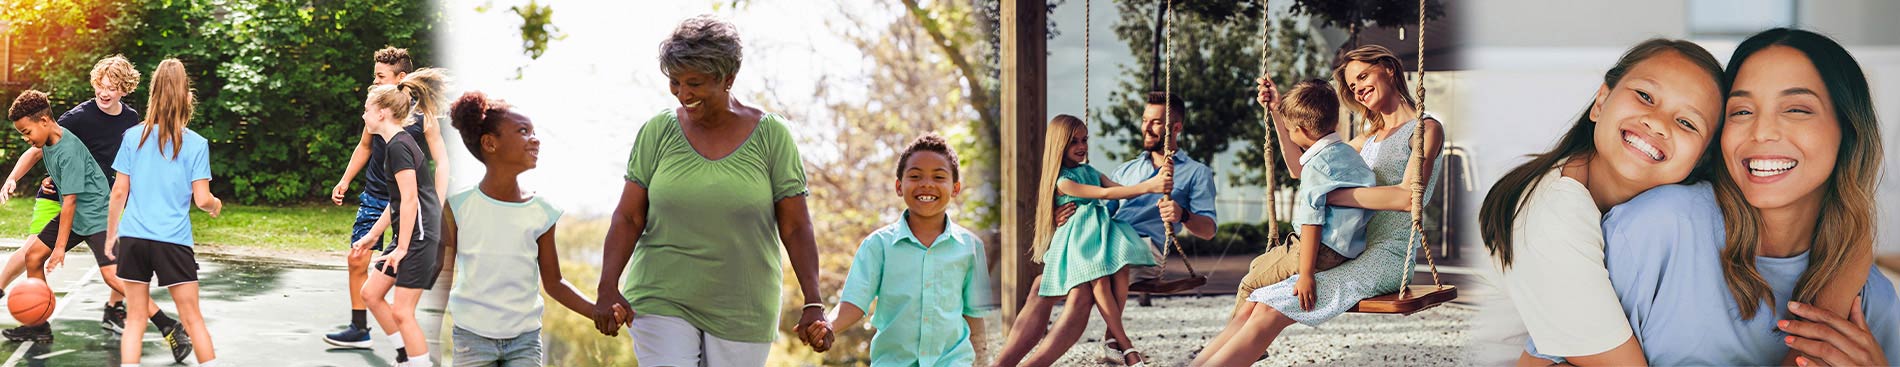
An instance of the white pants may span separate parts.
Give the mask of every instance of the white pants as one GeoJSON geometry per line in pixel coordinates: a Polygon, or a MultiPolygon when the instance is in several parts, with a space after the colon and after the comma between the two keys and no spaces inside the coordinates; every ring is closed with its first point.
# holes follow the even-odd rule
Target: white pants
{"type": "Polygon", "coordinates": [[[631,332],[636,357],[642,366],[656,367],[660,366],[691,367],[764,366],[771,347],[771,343],[751,343],[726,340],[715,337],[698,329],[683,319],[674,317],[642,314],[635,316],[631,323],[631,332]]]}

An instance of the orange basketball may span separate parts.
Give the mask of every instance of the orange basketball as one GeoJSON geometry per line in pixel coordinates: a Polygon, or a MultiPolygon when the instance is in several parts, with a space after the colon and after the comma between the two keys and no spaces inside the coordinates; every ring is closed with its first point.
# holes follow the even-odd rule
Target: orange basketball
{"type": "Polygon", "coordinates": [[[46,283],[38,279],[28,277],[23,279],[7,293],[7,306],[13,317],[23,325],[38,325],[46,322],[54,310],[55,300],[51,291],[46,283]]]}

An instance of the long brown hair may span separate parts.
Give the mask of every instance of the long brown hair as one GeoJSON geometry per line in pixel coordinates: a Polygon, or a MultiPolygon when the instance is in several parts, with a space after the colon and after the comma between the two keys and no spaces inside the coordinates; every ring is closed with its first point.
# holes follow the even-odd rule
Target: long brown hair
{"type": "MultiPolygon", "coordinates": [[[[1802,52],[1812,62],[1828,92],[1842,133],[1841,142],[1831,178],[1822,185],[1821,208],[1809,253],[1808,266],[1798,280],[1793,300],[1812,304],[1828,281],[1844,271],[1861,271],[1844,267],[1850,258],[1872,256],[1876,213],[1873,193],[1881,172],[1883,151],[1877,119],[1866,79],[1858,63],[1842,46],[1825,36],[1804,30],[1777,28],[1756,34],[1741,43],[1730,59],[1726,74],[1732,80],[1750,55],[1772,46],[1787,46],[1802,52]]],[[[1727,164],[1716,164],[1714,185],[1717,201],[1725,219],[1727,245],[1723,250],[1723,272],[1728,287],[1744,318],[1752,317],[1758,306],[1773,298],[1770,288],[1754,266],[1760,242],[1762,219],[1758,208],[1751,206],[1729,174],[1727,164]]],[[[1771,311],[1776,306],[1768,301],[1771,311]]]]}
{"type": "Polygon", "coordinates": [[[1349,87],[1350,83],[1349,77],[1344,75],[1346,67],[1353,61],[1363,62],[1383,68],[1389,73],[1386,77],[1394,90],[1408,107],[1416,107],[1417,103],[1415,97],[1410,94],[1407,81],[1403,74],[1405,70],[1399,58],[1387,48],[1377,45],[1368,45],[1356,48],[1340,56],[1341,63],[1333,69],[1332,77],[1338,100],[1353,112],[1366,117],[1369,123],[1367,133],[1373,133],[1383,129],[1385,125],[1393,122],[1383,121],[1383,117],[1378,114],[1369,113],[1369,107],[1361,104],[1353,98],[1354,94],[1349,87]]]}
{"type": "MultiPolygon", "coordinates": [[[[1544,175],[1566,159],[1594,154],[1596,150],[1593,135],[1597,122],[1590,118],[1590,111],[1595,104],[1594,97],[1553,149],[1545,153],[1533,155],[1531,160],[1512,169],[1493,185],[1483,200],[1479,215],[1481,235],[1485,245],[1503,268],[1509,268],[1513,260],[1512,242],[1515,220],[1521,209],[1522,199],[1532,194],[1544,175]]],[[[1672,52],[1684,56],[1716,80],[1719,92],[1726,96],[1729,81],[1723,74],[1720,65],[1706,49],[1688,41],[1658,38],[1642,42],[1628,50],[1604,76],[1603,87],[1614,88],[1630,70],[1643,61],[1666,52],[1672,52]]],[[[1719,160],[1711,158],[1718,154],[1716,144],[1710,143],[1705,149],[1692,173],[1685,179],[1685,183],[1696,182],[1707,176],[1711,165],[1719,165],[1719,160]]],[[[1718,134],[1721,125],[1716,123],[1718,134]]]]}
{"type": "Polygon", "coordinates": [[[145,113],[144,128],[137,147],[142,148],[145,142],[156,132],[158,151],[162,156],[168,144],[172,149],[170,159],[176,160],[183,140],[183,129],[192,116],[196,100],[190,88],[190,81],[182,62],[175,58],[169,58],[162,61],[154,72],[151,83],[149,100],[145,113]]]}
{"type": "Polygon", "coordinates": [[[421,112],[425,124],[434,123],[440,116],[443,102],[442,91],[447,81],[447,75],[440,68],[425,68],[409,74],[397,84],[371,87],[366,103],[371,106],[390,110],[403,126],[411,125],[410,115],[421,112]]]}
{"type": "Polygon", "coordinates": [[[1057,194],[1056,187],[1069,141],[1075,131],[1087,131],[1083,120],[1071,115],[1063,114],[1057,116],[1050,121],[1046,133],[1039,176],[1034,227],[1035,236],[1033,241],[1032,260],[1040,264],[1051,242],[1055,230],[1054,221],[1054,201],[1057,194]]]}

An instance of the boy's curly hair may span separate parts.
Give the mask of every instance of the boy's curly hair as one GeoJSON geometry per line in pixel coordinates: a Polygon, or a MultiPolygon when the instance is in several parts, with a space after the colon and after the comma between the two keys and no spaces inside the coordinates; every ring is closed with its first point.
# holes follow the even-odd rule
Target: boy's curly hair
{"type": "Polygon", "coordinates": [[[412,59],[408,51],[404,48],[386,47],[375,52],[373,56],[375,62],[395,66],[398,73],[408,73],[414,71],[412,59]]]}
{"type": "Polygon", "coordinates": [[[118,92],[131,93],[139,84],[141,75],[127,58],[122,55],[113,55],[99,60],[90,72],[89,81],[95,84],[101,84],[103,78],[110,76],[113,80],[113,84],[104,86],[116,88],[118,92]]]}
{"type": "Polygon", "coordinates": [[[18,121],[26,117],[47,118],[51,105],[47,94],[36,90],[27,90],[16,97],[9,109],[8,121],[18,121]]]}
{"type": "Polygon", "coordinates": [[[915,153],[921,151],[935,152],[944,155],[949,161],[953,181],[960,181],[960,170],[956,152],[943,137],[933,132],[925,134],[913,140],[903,152],[900,157],[900,163],[896,171],[898,177],[902,177],[904,171],[908,169],[908,159],[915,153]]]}

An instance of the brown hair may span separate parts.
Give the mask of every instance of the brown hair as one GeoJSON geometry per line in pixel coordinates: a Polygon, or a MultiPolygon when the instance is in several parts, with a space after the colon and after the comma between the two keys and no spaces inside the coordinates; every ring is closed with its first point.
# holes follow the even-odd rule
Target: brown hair
{"type": "Polygon", "coordinates": [[[1308,136],[1312,138],[1317,138],[1336,131],[1338,123],[1339,100],[1334,91],[1324,80],[1312,79],[1297,83],[1280,101],[1277,109],[1290,125],[1308,131],[1309,135],[1316,133],[1320,136],[1308,136]]]}
{"type": "Polygon", "coordinates": [[[408,73],[414,71],[413,62],[408,51],[404,48],[386,47],[377,51],[373,55],[374,62],[394,66],[399,73],[408,73]]]}
{"type": "MultiPolygon", "coordinates": [[[[1833,105],[1842,135],[1832,175],[1822,187],[1821,207],[1809,251],[1808,265],[1797,282],[1793,300],[1812,304],[1829,281],[1844,271],[1863,271],[1845,268],[1849,258],[1873,257],[1873,237],[1876,216],[1874,189],[1881,175],[1883,151],[1878,122],[1867,81],[1857,61],[1839,44],[1823,35],[1803,30],[1776,28],[1756,34],[1742,42],[1729,60],[1726,76],[1733,79],[1750,56],[1771,46],[1784,46],[1796,49],[1808,57],[1820,76],[1833,105]]],[[[1722,268],[1727,285],[1744,318],[1752,317],[1759,306],[1773,298],[1770,288],[1754,266],[1762,231],[1760,210],[1751,206],[1729,174],[1726,164],[1716,164],[1713,169],[1718,178],[1713,180],[1717,202],[1725,218],[1727,246],[1722,251],[1722,268]]],[[[1771,310],[1777,305],[1768,302],[1771,310]]]]}
{"type": "Polygon", "coordinates": [[[366,104],[367,105],[392,111],[393,116],[402,120],[402,126],[407,126],[415,122],[408,117],[416,113],[422,113],[424,123],[435,121],[440,114],[442,99],[440,95],[447,78],[441,68],[425,68],[409,74],[396,85],[371,86],[366,104]],[[413,111],[411,106],[416,106],[413,111]]]}
{"type": "Polygon", "coordinates": [[[898,177],[902,177],[905,170],[909,168],[908,160],[914,153],[922,151],[927,152],[934,152],[944,155],[948,160],[953,181],[960,181],[958,157],[953,147],[949,145],[943,137],[933,132],[929,132],[913,140],[900,155],[899,164],[896,172],[898,177]]]}
{"type": "Polygon", "coordinates": [[[9,107],[8,121],[18,121],[24,118],[31,117],[38,119],[50,118],[49,113],[51,104],[47,94],[36,90],[27,90],[18,95],[9,107]]]}
{"type": "Polygon", "coordinates": [[[504,120],[510,119],[510,105],[501,100],[488,98],[485,94],[479,91],[471,91],[463,94],[450,107],[450,116],[452,124],[459,132],[465,146],[477,160],[485,163],[485,156],[481,149],[481,136],[498,133],[498,125],[504,120]]]}
{"type": "Polygon", "coordinates": [[[1415,97],[1411,95],[1407,80],[1403,75],[1404,69],[1399,58],[1387,48],[1377,45],[1368,45],[1351,50],[1340,56],[1341,63],[1333,69],[1332,78],[1336,90],[1342,92],[1336,93],[1338,101],[1355,113],[1365,116],[1369,123],[1368,132],[1375,132],[1382,129],[1386,124],[1394,122],[1382,121],[1382,116],[1370,113],[1368,107],[1353,99],[1350,86],[1351,80],[1345,74],[1346,67],[1353,61],[1364,62],[1385,69],[1388,73],[1387,77],[1392,90],[1402,98],[1405,105],[1415,107],[1417,103],[1415,97]]]}
{"type": "Polygon", "coordinates": [[[135,89],[141,75],[134,67],[128,59],[121,55],[114,55],[99,60],[94,66],[90,73],[90,82],[99,83],[101,79],[108,76],[115,80],[115,84],[107,86],[117,88],[119,92],[130,93],[135,89]]]}
{"type": "Polygon", "coordinates": [[[1054,220],[1054,200],[1057,195],[1056,186],[1070,138],[1075,131],[1086,131],[1086,125],[1082,120],[1072,115],[1063,114],[1055,117],[1049,122],[1044,143],[1036,200],[1036,212],[1034,226],[1034,235],[1031,260],[1040,263],[1052,240],[1055,229],[1054,220]]]}
{"type": "MultiPolygon", "coordinates": [[[[1177,121],[1167,121],[1170,123],[1180,122],[1184,127],[1188,116],[1188,111],[1185,107],[1184,102],[1180,96],[1169,92],[1161,91],[1151,91],[1146,96],[1145,103],[1148,105],[1166,105],[1169,112],[1178,116],[1178,119],[1171,118],[1168,120],[1179,120],[1177,121]]],[[[1182,131],[1173,131],[1178,134],[1182,131]]],[[[1065,142],[1068,137],[1064,136],[1065,142]]]]}
{"type": "MultiPolygon", "coordinates": [[[[1531,160],[1512,169],[1494,184],[1484,198],[1479,213],[1480,233],[1485,245],[1503,268],[1510,268],[1513,258],[1512,241],[1516,216],[1520,213],[1523,198],[1533,194],[1535,187],[1547,172],[1569,158],[1590,155],[1596,152],[1593,136],[1597,122],[1590,118],[1590,111],[1594,104],[1594,98],[1552,150],[1531,156],[1531,160]]],[[[1728,78],[1723,76],[1719,62],[1702,47],[1688,41],[1658,38],[1642,42],[1628,50],[1604,76],[1602,85],[1607,88],[1616,86],[1628,72],[1638,64],[1657,55],[1672,53],[1682,55],[1709,75],[1717,84],[1719,93],[1725,96],[1728,89],[1728,78]]],[[[1691,183],[1706,177],[1711,165],[1719,165],[1718,145],[1710,143],[1696,165],[1684,182],[1691,183]]],[[[1713,134],[1719,135],[1721,126],[1719,119],[1713,134]]]]}
{"type": "Polygon", "coordinates": [[[196,101],[191,91],[189,78],[182,62],[175,58],[168,58],[161,62],[153,74],[150,89],[150,96],[145,114],[145,128],[140,136],[139,149],[156,130],[159,151],[162,156],[168,143],[172,148],[171,159],[175,160],[179,154],[183,139],[183,129],[192,116],[196,101]]]}

